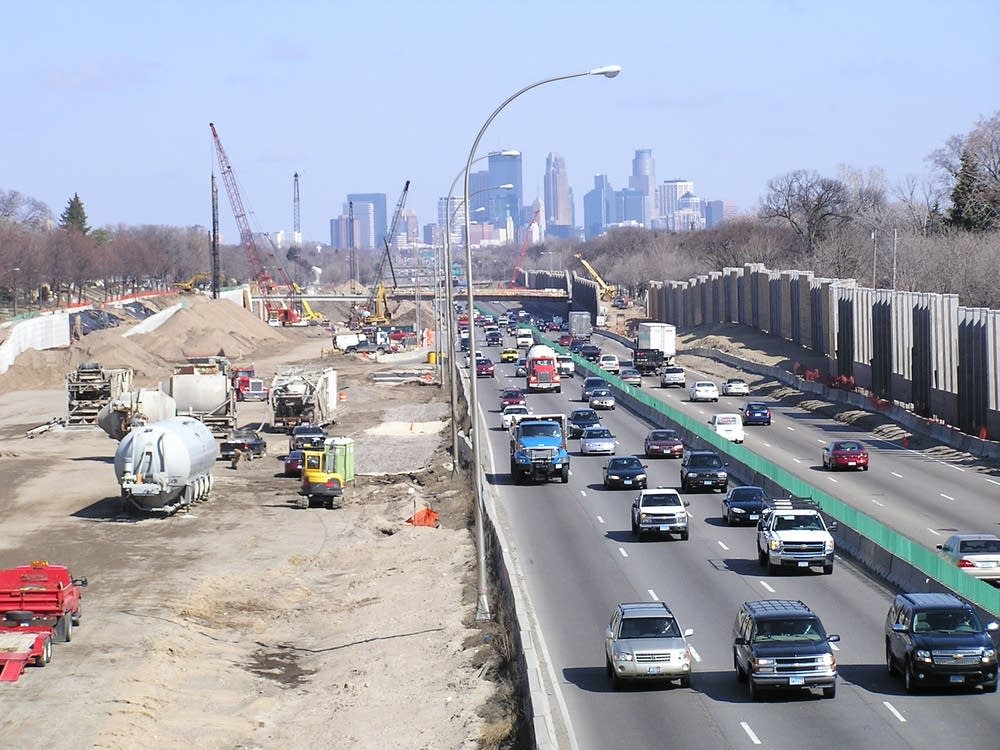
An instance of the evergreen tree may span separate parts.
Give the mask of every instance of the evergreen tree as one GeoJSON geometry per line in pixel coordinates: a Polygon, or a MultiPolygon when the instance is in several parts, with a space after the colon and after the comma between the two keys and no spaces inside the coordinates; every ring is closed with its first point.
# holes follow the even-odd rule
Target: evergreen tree
{"type": "Polygon", "coordinates": [[[952,194],[948,222],[952,227],[970,231],[984,231],[993,227],[997,221],[996,207],[992,200],[983,175],[973,156],[968,150],[964,150],[961,155],[960,164],[952,194]]]}
{"type": "Polygon", "coordinates": [[[66,208],[60,216],[60,226],[65,229],[73,228],[85,235],[91,230],[87,223],[87,216],[82,202],[77,193],[74,193],[74,196],[70,199],[66,208]]]}

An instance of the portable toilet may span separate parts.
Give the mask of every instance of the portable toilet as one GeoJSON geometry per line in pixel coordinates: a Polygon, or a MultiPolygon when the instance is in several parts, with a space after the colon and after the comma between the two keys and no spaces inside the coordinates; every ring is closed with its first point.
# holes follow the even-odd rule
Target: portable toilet
{"type": "Polygon", "coordinates": [[[332,437],[325,441],[327,451],[333,465],[333,471],[341,476],[345,483],[355,479],[355,441],[348,437],[332,437]]]}

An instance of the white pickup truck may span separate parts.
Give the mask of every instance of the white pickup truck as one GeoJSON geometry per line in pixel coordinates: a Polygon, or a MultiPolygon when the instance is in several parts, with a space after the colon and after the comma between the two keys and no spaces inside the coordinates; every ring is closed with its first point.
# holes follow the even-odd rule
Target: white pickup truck
{"type": "Polygon", "coordinates": [[[814,502],[806,499],[786,498],[770,501],[769,507],[765,508],[757,527],[757,550],[759,563],[762,567],[766,565],[770,574],[775,574],[781,567],[799,568],[822,567],[823,573],[828,575],[833,573],[835,544],[831,532],[837,530],[837,522],[826,523],[814,502]]]}

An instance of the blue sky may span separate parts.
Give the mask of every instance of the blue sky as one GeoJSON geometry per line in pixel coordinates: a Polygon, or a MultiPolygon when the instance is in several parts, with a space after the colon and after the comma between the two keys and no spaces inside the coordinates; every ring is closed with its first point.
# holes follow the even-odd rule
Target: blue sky
{"type": "MultiPolygon", "coordinates": [[[[801,167],[834,176],[839,165],[883,168],[891,182],[927,173],[927,154],[999,108],[1000,4],[994,0],[844,2],[717,2],[633,1],[377,2],[64,2],[4,2],[5,97],[0,116],[0,189],[16,190],[46,202],[57,216],[75,191],[81,195],[92,226],[125,224],[210,225],[209,177],[216,163],[208,122],[215,122],[258,230],[292,229],[292,173],[300,172],[302,228],[307,240],[329,241],[329,224],[349,192],[385,192],[391,211],[406,179],[412,180],[406,207],[417,212],[421,225],[433,221],[436,202],[462,168],[479,127],[503,99],[531,82],[609,64],[624,68],[617,79],[589,77],[549,84],[518,98],[491,124],[478,151],[517,149],[523,152],[525,201],[540,193],[546,154],[563,154],[577,201],[577,224],[582,224],[582,196],[603,172],[617,189],[626,186],[635,148],[653,148],[658,181],[680,177],[694,180],[699,195],[753,208],[771,177],[801,167]]],[[[219,208],[227,241],[237,238],[231,209],[223,191],[219,208]]]]}

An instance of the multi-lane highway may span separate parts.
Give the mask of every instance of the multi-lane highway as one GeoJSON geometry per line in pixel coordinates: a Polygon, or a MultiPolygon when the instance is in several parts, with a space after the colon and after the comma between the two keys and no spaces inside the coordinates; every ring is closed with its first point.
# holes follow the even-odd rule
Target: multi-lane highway
{"type": "MultiPolygon", "coordinates": [[[[885,669],[883,626],[893,591],[842,559],[831,576],[810,573],[769,576],[756,562],[753,527],[729,528],[720,521],[720,493],[686,494],[692,515],[690,540],[632,540],[629,528],[630,491],[603,491],[601,484],[604,457],[580,457],[574,440],[570,482],[515,487],[508,478],[508,437],[499,427],[498,396],[502,387],[523,385],[523,378],[513,378],[513,364],[498,365],[496,380],[479,380],[481,416],[488,428],[487,477],[538,629],[544,667],[553,680],[551,701],[564,746],[584,748],[630,747],[716,748],[765,746],[779,748],[928,748],[941,746],[998,747],[1000,739],[996,694],[939,692],[910,696],[885,669]],[[841,679],[835,700],[823,700],[816,695],[778,696],[752,704],[732,665],[732,621],[742,600],[779,597],[801,599],[819,613],[828,631],[842,635],[837,654],[841,679]],[[684,627],[692,627],[696,663],[692,688],[642,686],[614,693],[604,673],[603,633],[615,602],[653,599],[668,601],[684,627]]],[[[773,406],[773,426],[748,428],[746,446],[850,503],[929,545],[951,529],[987,528],[989,497],[998,497],[994,479],[946,462],[933,460],[807,412],[773,406]],[[872,469],[865,473],[832,475],[819,470],[821,444],[834,437],[858,437],[871,447],[872,469]]],[[[618,454],[640,453],[649,426],[623,410],[603,413],[603,422],[618,436],[618,454]]],[[[568,411],[579,405],[580,377],[566,384],[561,395],[531,394],[527,400],[534,413],[568,411]]],[[[667,404],[707,420],[710,412],[735,411],[739,403],[689,404],[685,392],[655,390],[667,404]]],[[[679,487],[679,461],[649,459],[649,484],[679,487]]],[[[605,349],[624,356],[627,352],[604,340],[605,349]]],[[[499,349],[484,349],[496,362],[499,349]]]]}

